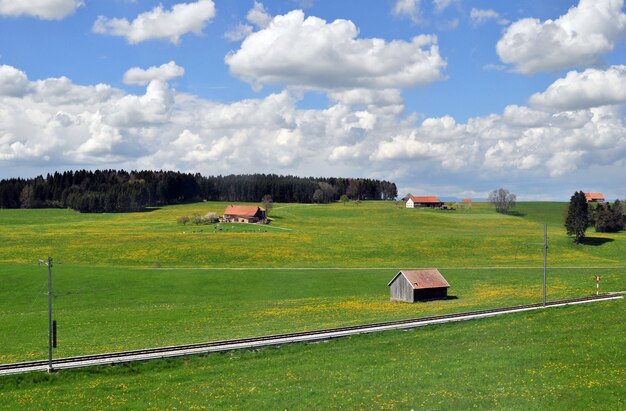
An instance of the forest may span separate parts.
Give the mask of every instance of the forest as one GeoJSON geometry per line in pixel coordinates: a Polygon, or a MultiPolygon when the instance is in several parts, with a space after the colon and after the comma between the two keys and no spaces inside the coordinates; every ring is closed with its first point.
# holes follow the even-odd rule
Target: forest
{"type": "Polygon", "coordinates": [[[394,200],[397,195],[397,187],[393,182],[361,178],[321,178],[260,174],[215,176],[167,171],[81,170],[59,172],[29,179],[15,178],[0,180],[0,208],[69,208],[82,212],[130,212],[143,211],[148,207],[152,207],[201,201],[258,202],[268,194],[274,202],[325,203],[338,200],[344,194],[351,200],[394,200]]]}

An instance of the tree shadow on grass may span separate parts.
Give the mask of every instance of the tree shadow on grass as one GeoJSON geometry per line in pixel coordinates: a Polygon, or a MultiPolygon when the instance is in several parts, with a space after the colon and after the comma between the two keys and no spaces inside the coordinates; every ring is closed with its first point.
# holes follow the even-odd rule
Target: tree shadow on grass
{"type": "Polygon", "coordinates": [[[614,239],[601,237],[584,237],[580,240],[580,244],[594,246],[600,246],[606,243],[609,243],[614,241],[614,239]]]}
{"type": "Polygon", "coordinates": [[[512,210],[514,211],[509,211],[509,213],[508,214],[512,216],[522,217],[526,216],[526,213],[518,212],[520,211],[516,211],[512,210]]]}

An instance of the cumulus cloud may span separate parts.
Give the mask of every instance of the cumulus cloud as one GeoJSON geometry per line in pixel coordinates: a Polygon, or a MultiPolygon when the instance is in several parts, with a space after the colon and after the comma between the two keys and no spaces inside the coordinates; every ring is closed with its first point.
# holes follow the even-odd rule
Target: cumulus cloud
{"type": "Polygon", "coordinates": [[[582,72],[571,71],[563,78],[557,80],[553,83],[543,92],[533,94],[529,100],[532,105],[543,109],[559,111],[576,110],[600,106],[626,103],[626,65],[615,65],[606,70],[588,69],[582,72]]]}
{"type": "Polygon", "coordinates": [[[130,69],[124,74],[123,81],[125,84],[140,85],[145,85],[154,80],[159,80],[165,82],[175,78],[183,76],[185,72],[184,68],[177,65],[174,61],[171,61],[158,67],[154,66],[147,69],[142,69],[138,67],[134,67],[130,69]]]}
{"type": "Polygon", "coordinates": [[[0,96],[11,96],[18,97],[23,95],[27,92],[29,84],[26,74],[22,71],[7,65],[0,65],[0,96]]]}
{"type": "Polygon", "coordinates": [[[444,77],[441,72],[447,64],[439,54],[436,36],[424,35],[416,36],[409,42],[399,40],[388,42],[381,39],[357,39],[358,31],[352,21],[338,20],[330,23],[315,17],[304,18],[304,13],[298,9],[285,15],[275,17],[267,28],[251,34],[243,42],[240,49],[227,55],[225,59],[232,73],[258,89],[267,84],[281,84],[306,90],[330,90],[360,88],[382,89],[417,86],[431,83],[444,77]]]}
{"type": "Polygon", "coordinates": [[[176,45],[180,42],[180,37],[190,32],[200,36],[204,27],[216,14],[215,6],[212,0],[199,0],[192,3],[183,3],[175,4],[170,10],[166,10],[160,5],[150,11],[140,14],[131,23],[126,19],[114,18],[110,19],[100,15],[93,25],[92,31],[96,33],[125,37],[130,44],[134,44],[153,39],[165,39],[176,45]]]}
{"type": "Polygon", "coordinates": [[[20,70],[7,66],[0,69],[0,77],[22,78],[22,83],[17,92],[0,94],[0,169],[46,164],[46,168],[99,167],[166,168],[210,174],[268,172],[308,175],[353,175],[390,179],[407,188],[428,174],[428,184],[454,181],[459,191],[492,189],[491,185],[528,180],[562,181],[566,178],[579,184],[582,178],[614,179],[617,185],[626,165],[626,120],[620,107],[606,106],[576,110],[550,110],[514,105],[506,107],[503,111],[461,122],[450,116],[423,118],[416,113],[405,114],[397,89],[350,89],[332,96],[330,105],[323,109],[298,109],[298,93],[284,91],[263,97],[226,103],[215,102],[173,90],[163,79],[151,79],[143,93],[130,94],[105,84],[91,86],[79,85],[64,77],[31,81],[20,70]]]}
{"type": "Polygon", "coordinates": [[[612,50],[617,42],[623,39],[626,32],[626,14],[622,13],[623,0],[580,0],[578,6],[570,8],[566,14],[555,20],[542,21],[532,18],[527,18],[517,21],[507,28],[496,46],[497,53],[502,61],[513,65],[520,73],[531,74],[541,71],[554,71],[569,67],[591,65],[597,63],[602,55],[612,50]]]}
{"type": "Polygon", "coordinates": [[[20,16],[29,16],[47,20],[61,20],[74,12],[78,8],[84,5],[83,0],[0,0],[0,15],[15,17],[20,16]]]}
{"type": "Polygon", "coordinates": [[[472,8],[470,14],[470,18],[473,24],[477,25],[485,23],[491,20],[495,21],[501,25],[505,25],[509,23],[509,21],[501,17],[499,13],[491,9],[480,9],[472,8]]]}

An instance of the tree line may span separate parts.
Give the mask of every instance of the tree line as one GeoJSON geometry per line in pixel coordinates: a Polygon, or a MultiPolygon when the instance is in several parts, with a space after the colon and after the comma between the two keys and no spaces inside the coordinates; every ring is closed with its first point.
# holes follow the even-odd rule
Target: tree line
{"type": "Polygon", "coordinates": [[[129,212],[142,211],[149,207],[201,201],[248,202],[258,202],[267,194],[276,202],[325,203],[338,200],[343,194],[354,200],[394,200],[397,195],[397,187],[393,182],[360,178],[324,178],[288,176],[272,174],[260,174],[215,176],[167,171],[81,170],[54,173],[29,179],[16,178],[0,180],[0,208],[69,208],[82,212],[129,212]]]}

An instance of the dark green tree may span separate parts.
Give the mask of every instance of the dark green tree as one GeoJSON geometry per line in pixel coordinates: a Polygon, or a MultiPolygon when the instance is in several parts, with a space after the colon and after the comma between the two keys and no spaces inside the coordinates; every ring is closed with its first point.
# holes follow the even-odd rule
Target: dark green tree
{"type": "Polygon", "coordinates": [[[585,235],[586,230],[589,225],[588,210],[588,205],[583,191],[576,192],[572,197],[571,197],[565,222],[565,225],[568,235],[574,235],[574,243],[578,244],[585,235]]]}

